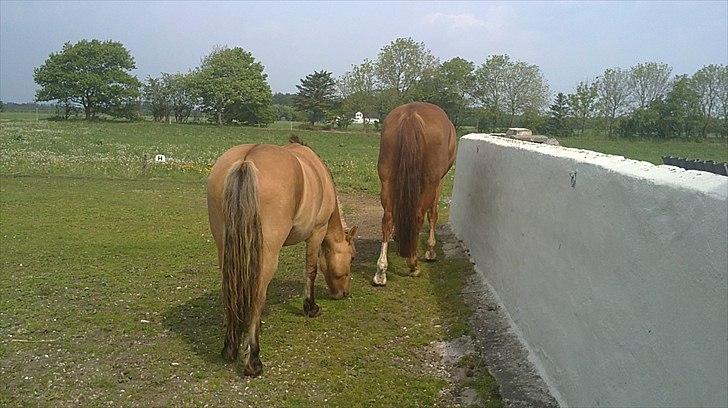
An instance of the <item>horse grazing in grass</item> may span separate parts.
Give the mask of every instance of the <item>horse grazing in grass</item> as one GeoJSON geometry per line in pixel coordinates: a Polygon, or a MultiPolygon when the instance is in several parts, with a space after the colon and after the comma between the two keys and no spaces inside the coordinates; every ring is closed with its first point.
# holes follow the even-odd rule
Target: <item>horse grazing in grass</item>
{"type": "Polygon", "coordinates": [[[322,271],[332,297],[339,300],[350,292],[350,268],[355,252],[352,238],[357,227],[347,230],[341,215],[334,183],[326,166],[310,148],[298,143],[283,146],[246,144],[233,147],[218,158],[208,179],[208,212],[211,229],[217,246],[219,267],[222,271],[222,292],[225,311],[226,333],[223,357],[229,361],[237,360],[243,329],[246,329],[244,375],[256,377],[261,371],[259,336],[261,313],[265,303],[268,284],[276,270],[282,246],[306,242],[305,284],[303,309],[310,318],[319,314],[319,308],[314,301],[314,282],[318,268],[322,271]]]}
{"type": "Polygon", "coordinates": [[[423,223],[425,211],[428,215],[430,229],[425,260],[435,261],[435,230],[438,214],[437,209],[445,175],[451,167],[455,159],[456,143],[456,131],[443,109],[428,103],[414,102],[397,107],[384,119],[381,137],[378,164],[378,172],[381,184],[381,201],[384,212],[382,223],[382,246],[373,283],[380,286],[386,285],[387,257],[387,248],[394,229],[398,246],[399,255],[406,258],[411,275],[416,276],[420,274],[416,256],[418,236],[423,223]]]}

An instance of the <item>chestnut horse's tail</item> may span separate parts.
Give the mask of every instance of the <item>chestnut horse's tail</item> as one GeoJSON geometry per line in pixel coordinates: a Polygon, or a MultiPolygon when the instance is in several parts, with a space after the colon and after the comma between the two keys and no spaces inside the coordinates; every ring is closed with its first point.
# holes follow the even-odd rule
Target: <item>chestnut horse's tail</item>
{"type": "Polygon", "coordinates": [[[419,203],[421,199],[422,171],[422,153],[424,146],[424,123],[421,117],[416,113],[405,113],[400,120],[398,132],[398,161],[394,200],[395,204],[393,218],[394,223],[399,255],[406,258],[415,256],[419,231],[418,215],[419,211],[419,203]]]}
{"type": "Polygon", "coordinates": [[[240,343],[241,323],[245,328],[249,322],[252,308],[257,300],[258,282],[261,266],[263,241],[257,194],[257,170],[251,161],[238,161],[232,167],[225,179],[223,191],[223,208],[225,221],[222,272],[223,301],[227,326],[227,338],[236,351],[240,343]]]}

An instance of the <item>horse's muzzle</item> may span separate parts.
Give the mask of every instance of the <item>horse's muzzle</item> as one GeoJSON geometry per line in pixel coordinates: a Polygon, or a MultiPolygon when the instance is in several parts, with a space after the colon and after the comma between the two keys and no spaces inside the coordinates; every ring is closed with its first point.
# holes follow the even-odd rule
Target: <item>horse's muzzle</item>
{"type": "Polygon", "coordinates": [[[338,300],[339,300],[348,296],[350,292],[346,291],[338,291],[340,292],[332,293],[331,294],[332,298],[338,300]]]}

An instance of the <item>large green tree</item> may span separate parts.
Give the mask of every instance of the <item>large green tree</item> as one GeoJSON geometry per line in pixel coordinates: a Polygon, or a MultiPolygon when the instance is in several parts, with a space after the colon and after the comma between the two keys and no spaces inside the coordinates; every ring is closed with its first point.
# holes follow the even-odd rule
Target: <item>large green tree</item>
{"type": "Polygon", "coordinates": [[[577,86],[575,93],[567,95],[567,103],[571,111],[578,121],[581,135],[585,130],[587,120],[593,116],[596,110],[597,104],[597,96],[598,96],[596,84],[582,81],[577,86]]]}
{"type": "Polygon", "coordinates": [[[723,65],[720,70],[719,77],[719,96],[720,110],[723,123],[720,132],[723,137],[728,137],[728,65],[723,65]]]}
{"type": "Polygon", "coordinates": [[[486,111],[491,113],[491,116],[495,116],[502,111],[505,104],[504,97],[504,91],[507,74],[511,62],[509,55],[490,55],[482,65],[475,70],[473,87],[471,93],[473,97],[486,111]]]}
{"type": "Polygon", "coordinates": [[[629,72],[619,68],[612,68],[605,70],[602,76],[597,79],[597,89],[599,101],[599,105],[602,113],[607,119],[608,125],[608,134],[611,138],[614,128],[614,123],[617,118],[627,113],[630,105],[630,101],[629,72]]]}
{"type": "Polygon", "coordinates": [[[726,67],[721,65],[711,64],[703,67],[694,74],[691,79],[692,87],[699,97],[699,104],[702,115],[702,119],[701,136],[706,137],[710,126],[715,118],[716,114],[720,107],[722,95],[721,85],[725,83],[721,80],[721,75],[726,75],[725,72],[726,67]]]}
{"type": "Polygon", "coordinates": [[[414,99],[433,103],[445,110],[454,125],[459,126],[467,114],[470,103],[468,95],[473,85],[474,78],[473,73],[475,64],[460,57],[456,57],[443,63],[437,67],[432,75],[421,79],[415,87],[413,95],[414,99]]]}
{"type": "Polygon", "coordinates": [[[554,103],[551,105],[548,113],[549,117],[547,127],[548,134],[558,137],[563,137],[570,136],[573,130],[569,118],[571,111],[568,105],[567,96],[559,91],[556,97],[554,103]]]}
{"type": "Polygon", "coordinates": [[[538,112],[546,106],[548,101],[548,86],[538,66],[520,61],[512,61],[508,55],[491,55],[486,60],[474,73],[474,85],[472,91],[473,98],[495,119],[494,123],[500,122],[498,117],[502,111],[508,114],[508,126],[512,126],[516,116],[528,112],[538,112]]]}
{"type": "Polygon", "coordinates": [[[169,88],[165,85],[164,77],[157,78],[149,76],[142,89],[143,100],[151,112],[154,121],[167,121],[170,115],[171,107],[171,97],[169,88]]]}
{"type": "Polygon", "coordinates": [[[641,63],[631,68],[627,79],[633,101],[638,108],[645,108],[653,102],[659,99],[662,99],[670,88],[670,84],[672,69],[668,64],[651,62],[649,63],[641,63]]]}
{"type": "Polygon", "coordinates": [[[127,115],[129,109],[133,107],[138,96],[140,83],[129,71],[135,68],[134,59],[121,43],[113,41],[82,40],[74,44],[66,42],[61,51],[50,55],[44,64],[34,70],[34,80],[41,87],[36,93],[36,101],[45,101],[58,100],[68,108],[75,106],[83,106],[86,119],[93,119],[99,112],[127,115]]]}
{"type": "Polygon", "coordinates": [[[521,114],[527,111],[540,111],[547,105],[548,101],[549,88],[543,75],[540,69],[537,65],[525,63],[526,62],[518,61],[510,65],[507,72],[504,90],[504,94],[506,105],[506,110],[509,115],[509,126],[513,126],[516,115],[521,114]]]}
{"type": "Polygon", "coordinates": [[[409,90],[422,78],[432,74],[438,65],[438,60],[425,47],[424,43],[419,43],[410,38],[398,38],[381,49],[376,62],[376,71],[378,79],[384,89],[392,90],[398,97],[405,98],[409,90]]]}
{"type": "Polygon", "coordinates": [[[195,104],[195,100],[189,75],[177,73],[174,74],[164,73],[158,78],[149,77],[143,88],[143,94],[144,100],[150,110],[155,121],[167,121],[173,116],[178,123],[187,121],[195,104]]]}
{"type": "Polygon", "coordinates": [[[376,67],[373,61],[367,59],[361,64],[353,67],[351,71],[345,73],[337,82],[339,92],[342,98],[342,113],[352,116],[355,112],[360,111],[364,113],[366,117],[370,117],[374,112],[378,113],[378,99],[380,95],[381,88],[376,75],[376,67]]]}
{"type": "Polygon", "coordinates": [[[692,87],[690,78],[684,75],[676,77],[672,88],[663,99],[658,98],[645,107],[636,107],[619,125],[621,136],[630,137],[646,137],[657,138],[690,137],[700,134],[701,124],[701,113],[699,95],[692,87]]]}
{"type": "Polygon", "coordinates": [[[189,81],[191,88],[199,99],[203,110],[211,114],[213,120],[219,124],[234,122],[250,124],[268,124],[275,120],[271,107],[272,97],[271,89],[266,81],[267,76],[261,63],[256,61],[252,54],[238,47],[232,49],[223,47],[214,49],[209,55],[204,58],[200,67],[190,76],[189,81]]]}
{"type": "Polygon", "coordinates": [[[682,75],[675,78],[671,89],[666,95],[664,102],[663,115],[663,125],[662,137],[689,137],[697,135],[700,129],[700,121],[701,117],[700,104],[700,96],[693,88],[690,78],[686,75],[682,75]]]}
{"type": "Polygon", "coordinates": [[[675,137],[690,137],[700,134],[701,114],[699,96],[692,87],[690,79],[685,75],[676,77],[671,90],[667,92],[664,99],[658,98],[645,107],[636,107],[620,124],[619,128],[621,136],[630,137],[670,138],[675,137]]]}
{"type": "Polygon", "coordinates": [[[294,98],[295,106],[300,110],[308,114],[308,118],[311,124],[322,120],[336,107],[336,82],[332,77],[332,73],[324,70],[320,70],[308,75],[304,78],[300,80],[302,84],[296,85],[298,92],[294,98]]]}
{"type": "Polygon", "coordinates": [[[196,104],[191,74],[173,73],[175,74],[163,74],[164,81],[169,93],[170,110],[176,122],[180,123],[187,122],[196,104]]]}
{"type": "Polygon", "coordinates": [[[400,104],[423,98],[423,88],[435,86],[432,82],[434,76],[439,65],[438,61],[425,47],[423,43],[419,43],[410,38],[398,38],[381,48],[376,60],[366,60],[342,76],[337,83],[342,97],[342,110],[347,112],[360,110],[368,115],[373,114],[383,116],[400,104]]]}

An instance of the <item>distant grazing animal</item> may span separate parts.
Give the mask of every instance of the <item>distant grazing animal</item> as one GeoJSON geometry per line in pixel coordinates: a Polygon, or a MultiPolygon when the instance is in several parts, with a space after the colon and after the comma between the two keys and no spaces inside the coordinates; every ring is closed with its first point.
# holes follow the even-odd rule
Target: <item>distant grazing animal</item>
{"type": "Polygon", "coordinates": [[[320,313],[314,299],[314,282],[318,269],[322,271],[332,297],[339,300],[350,292],[350,270],[355,251],[353,239],[357,227],[347,230],[342,218],[332,177],[326,166],[310,148],[298,143],[292,143],[284,147],[264,144],[247,144],[233,147],[218,158],[208,179],[208,211],[210,226],[217,246],[219,266],[222,271],[222,288],[226,327],[225,343],[222,354],[229,362],[237,359],[241,341],[242,330],[246,330],[244,374],[255,377],[261,373],[259,334],[261,313],[265,303],[268,284],[276,271],[282,246],[306,242],[305,281],[303,310],[312,318],[320,313]]]}
{"type": "Polygon", "coordinates": [[[426,211],[428,215],[430,230],[425,260],[435,261],[435,229],[438,215],[437,208],[443,184],[443,179],[455,160],[456,142],[456,131],[443,109],[428,103],[415,102],[397,107],[385,118],[382,128],[378,163],[378,172],[381,184],[381,201],[384,212],[382,223],[382,246],[373,283],[380,286],[386,285],[387,257],[387,247],[394,230],[398,246],[399,255],[406,258],[411,275],[416,276],[420,273],[417,261],[417,241],[426,211]]]}

